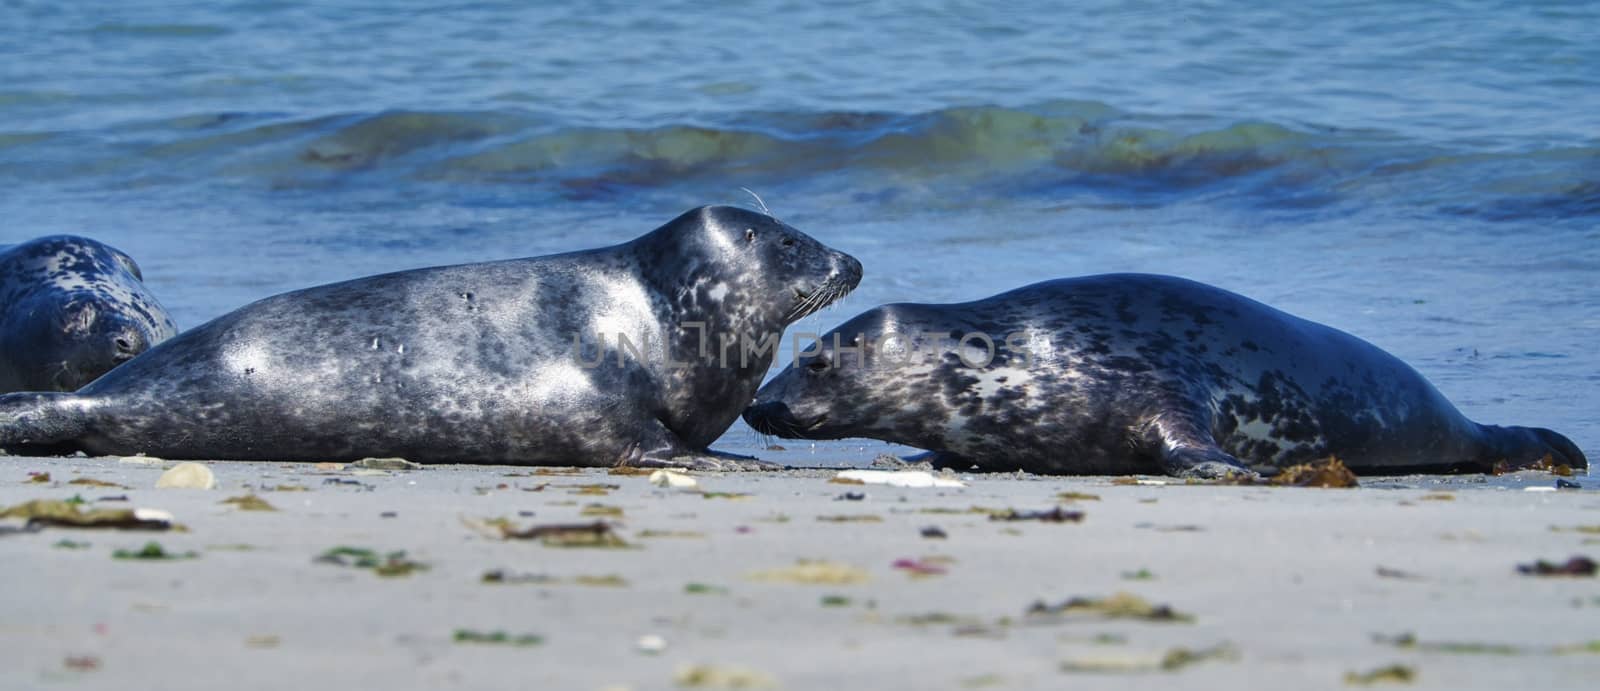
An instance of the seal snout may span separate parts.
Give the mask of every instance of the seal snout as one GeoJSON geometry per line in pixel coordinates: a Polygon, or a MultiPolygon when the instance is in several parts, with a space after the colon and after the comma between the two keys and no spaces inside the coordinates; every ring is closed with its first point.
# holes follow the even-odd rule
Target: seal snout
{"type": "Polygon", "coordinates": [[[806,433],[819,427],[827,421],[827,415],[823,414],[809,420],[802,420],[796,416],[786,403],[775,401],[751,405],[743,414],[743,418],[757,433],[777,436],[790,439],[805,438],[806,433]]]}

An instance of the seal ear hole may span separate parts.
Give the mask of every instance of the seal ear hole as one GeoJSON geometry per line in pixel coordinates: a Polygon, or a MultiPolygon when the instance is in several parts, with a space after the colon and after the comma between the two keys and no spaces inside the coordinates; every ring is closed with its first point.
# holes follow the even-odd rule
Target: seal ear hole
{"type": "Polygon", "coordinates": [[[780,244],[784,247],[792,247],[796,245],[796,240],[791,237],[785,237],[780,244]]]}
{"type": "Polygon", "coordinates": [[[830,365],[827,358],[823,357],[818,357],[813,359],[805,366],[806,370],[815,373],[823,372],[829,369],[830,365]]]}

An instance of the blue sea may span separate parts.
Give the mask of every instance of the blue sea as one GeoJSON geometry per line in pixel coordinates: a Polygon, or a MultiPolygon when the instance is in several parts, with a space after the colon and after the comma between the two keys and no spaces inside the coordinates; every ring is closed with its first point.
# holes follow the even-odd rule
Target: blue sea
{"type": "MultiPolygon", "coordinates": [[[[131,253],[184,328],[274,293],[374,273],[432,265],[544,254],[624,241],[702,203],[755,204],[748,187],[780,218],[865,262],[866,276],[856,294],[794,328],[816,333],[881,302],[968,300],[1046,278],[1116,271],[1166,272],[1213,283],[1362,336],[1410,362],[1478,422],[1551,426],[1600,458],[1600,4],[1589,2],[1156,2],[1091,0],[1071,3],[687,2],[625,3],[264,1],[184,3],[0,0],[0,244],[57,232],[93,235],[131,253]]],[[[775,453],[739,422],[718,447],[794,464],[867,457],[889,448],[879,442],[792,443],[775,453]]]]}

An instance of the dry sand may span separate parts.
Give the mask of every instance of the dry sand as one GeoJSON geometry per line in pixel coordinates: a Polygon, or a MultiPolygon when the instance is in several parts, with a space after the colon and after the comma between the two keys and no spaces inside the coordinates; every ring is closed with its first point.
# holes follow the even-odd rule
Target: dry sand
{"type": "Polygon", "coordinates": [[[153,489],[166,464],[99,459],[0,458],[0,505],[78,495],[99,507],[136,506],[169,510],[188,531],[156,533],[58,528],[19,533],[20,521],[0,521],[0,562],[7,568],[0,645],[0,688],[217,689],[423,688],[692,689],[695,664],[701,688],[871,689],[1178,688],[1345,688],[1345,676],[1400,663],[1416,675],[1407,688],[1595,688],[1600,672],[1600,646],[1600,579],[1521,576],[1516,564],[1600,553],[1600,492],[1527,492],[1555,484],[1548,473],[1369,480],[1357,490],[1114,484],[1111,478],[968,476],[966,489],[908,489],[830,484],[825,470],[697,476],[702,489],[741,497],[658,489],[644,478],[596,471],[550,474],[510,467],[461,466],[399,472],[318,469],[312,464],[210,463],[220,485],[214,490],[153,489]],[[504,540],[482,519],[507,518],[513,528],[595,520],[582,514],[591,503],[621,509],[616,531],[630,549],[555,547],[533,540],[504,540]],[[1189,622],[1029,614],[1030,606],[1121,592],[1193,617],[1189,622]],[[404,552],[428,568],[396,577],[315,560],[338,545],[404,552]],[[1063,491],[1098,495],[1063,504],[1085,515],[1080,523],[1004,522],[971,508],[1051,510],[1063,491]],[[759,579],[805,560],[828,562],[803,573],[864,578],[863,582],[819,584],[759,579]],[[117,549],[137,550],[151,540],[197,558],[157,562],[113,559],[117,549]],[[540,638],[506,643],[457,642],[457,630],[540,638]],[[222,500],[254,492],[278,511],[245,511],[222,500]],[[484,573],[495,569],[543,583],[484,584],[484,573]],[[1187,666],[1175,649],[1216,653],[1187,666]],[[67,483],[83,477],[126,485],[128,489],[67,483]],[[1416,640],[1409,648],[1377,639],[1404,634],[1416,640]],[[899,559],[943,574],[914,575],[899,559]],[[29,471],[50,472],[50,482],[32,482],[29,471]],[[933,525],[948,537],[922,536],[933,525]]]}

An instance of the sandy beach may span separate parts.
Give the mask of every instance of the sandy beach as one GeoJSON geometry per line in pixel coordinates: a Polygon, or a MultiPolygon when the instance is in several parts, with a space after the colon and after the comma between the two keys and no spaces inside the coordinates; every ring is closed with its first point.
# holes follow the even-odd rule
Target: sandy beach
{"type": "Polygon", "coordinates": [[[311,464],[213,463],[215,489],[154,489],[169,463],[139,458],[0,458],[0,506],[81,497],[80,509],[141,507],[171,512],[178,530],[142,531],[29,526],[19,518],[0,520],[0,554],[9,571],[0,646],[6,688],[494,688],[621,689],[723,688],[1022,689],[1088,685],[1125,688],[1335,688],[1368,674],[1410,688],[1588,688],[1600,674],[1600,583],[1594,578],[1519,574],[1517,565],[1600,555],[1600,492],[1554,489],[1555,477],[1541,472],[1485,476],[1367,478],[1358,490],[1184,485],[1172,480],[955,475],[966,487],[912,488],[834,483],[835,470],[695,475],[695,489],[658,488],[644,475],[475,465],[393,471],[311,464]],[[560,546],[596,537],[535,528],[597,522],[609,525],[596,546],[560,546]],[[225,500],[252,494],[276,510],[253,510],[225,500]],[[170,559],[133,559],[153,540],[170,559]]]}

